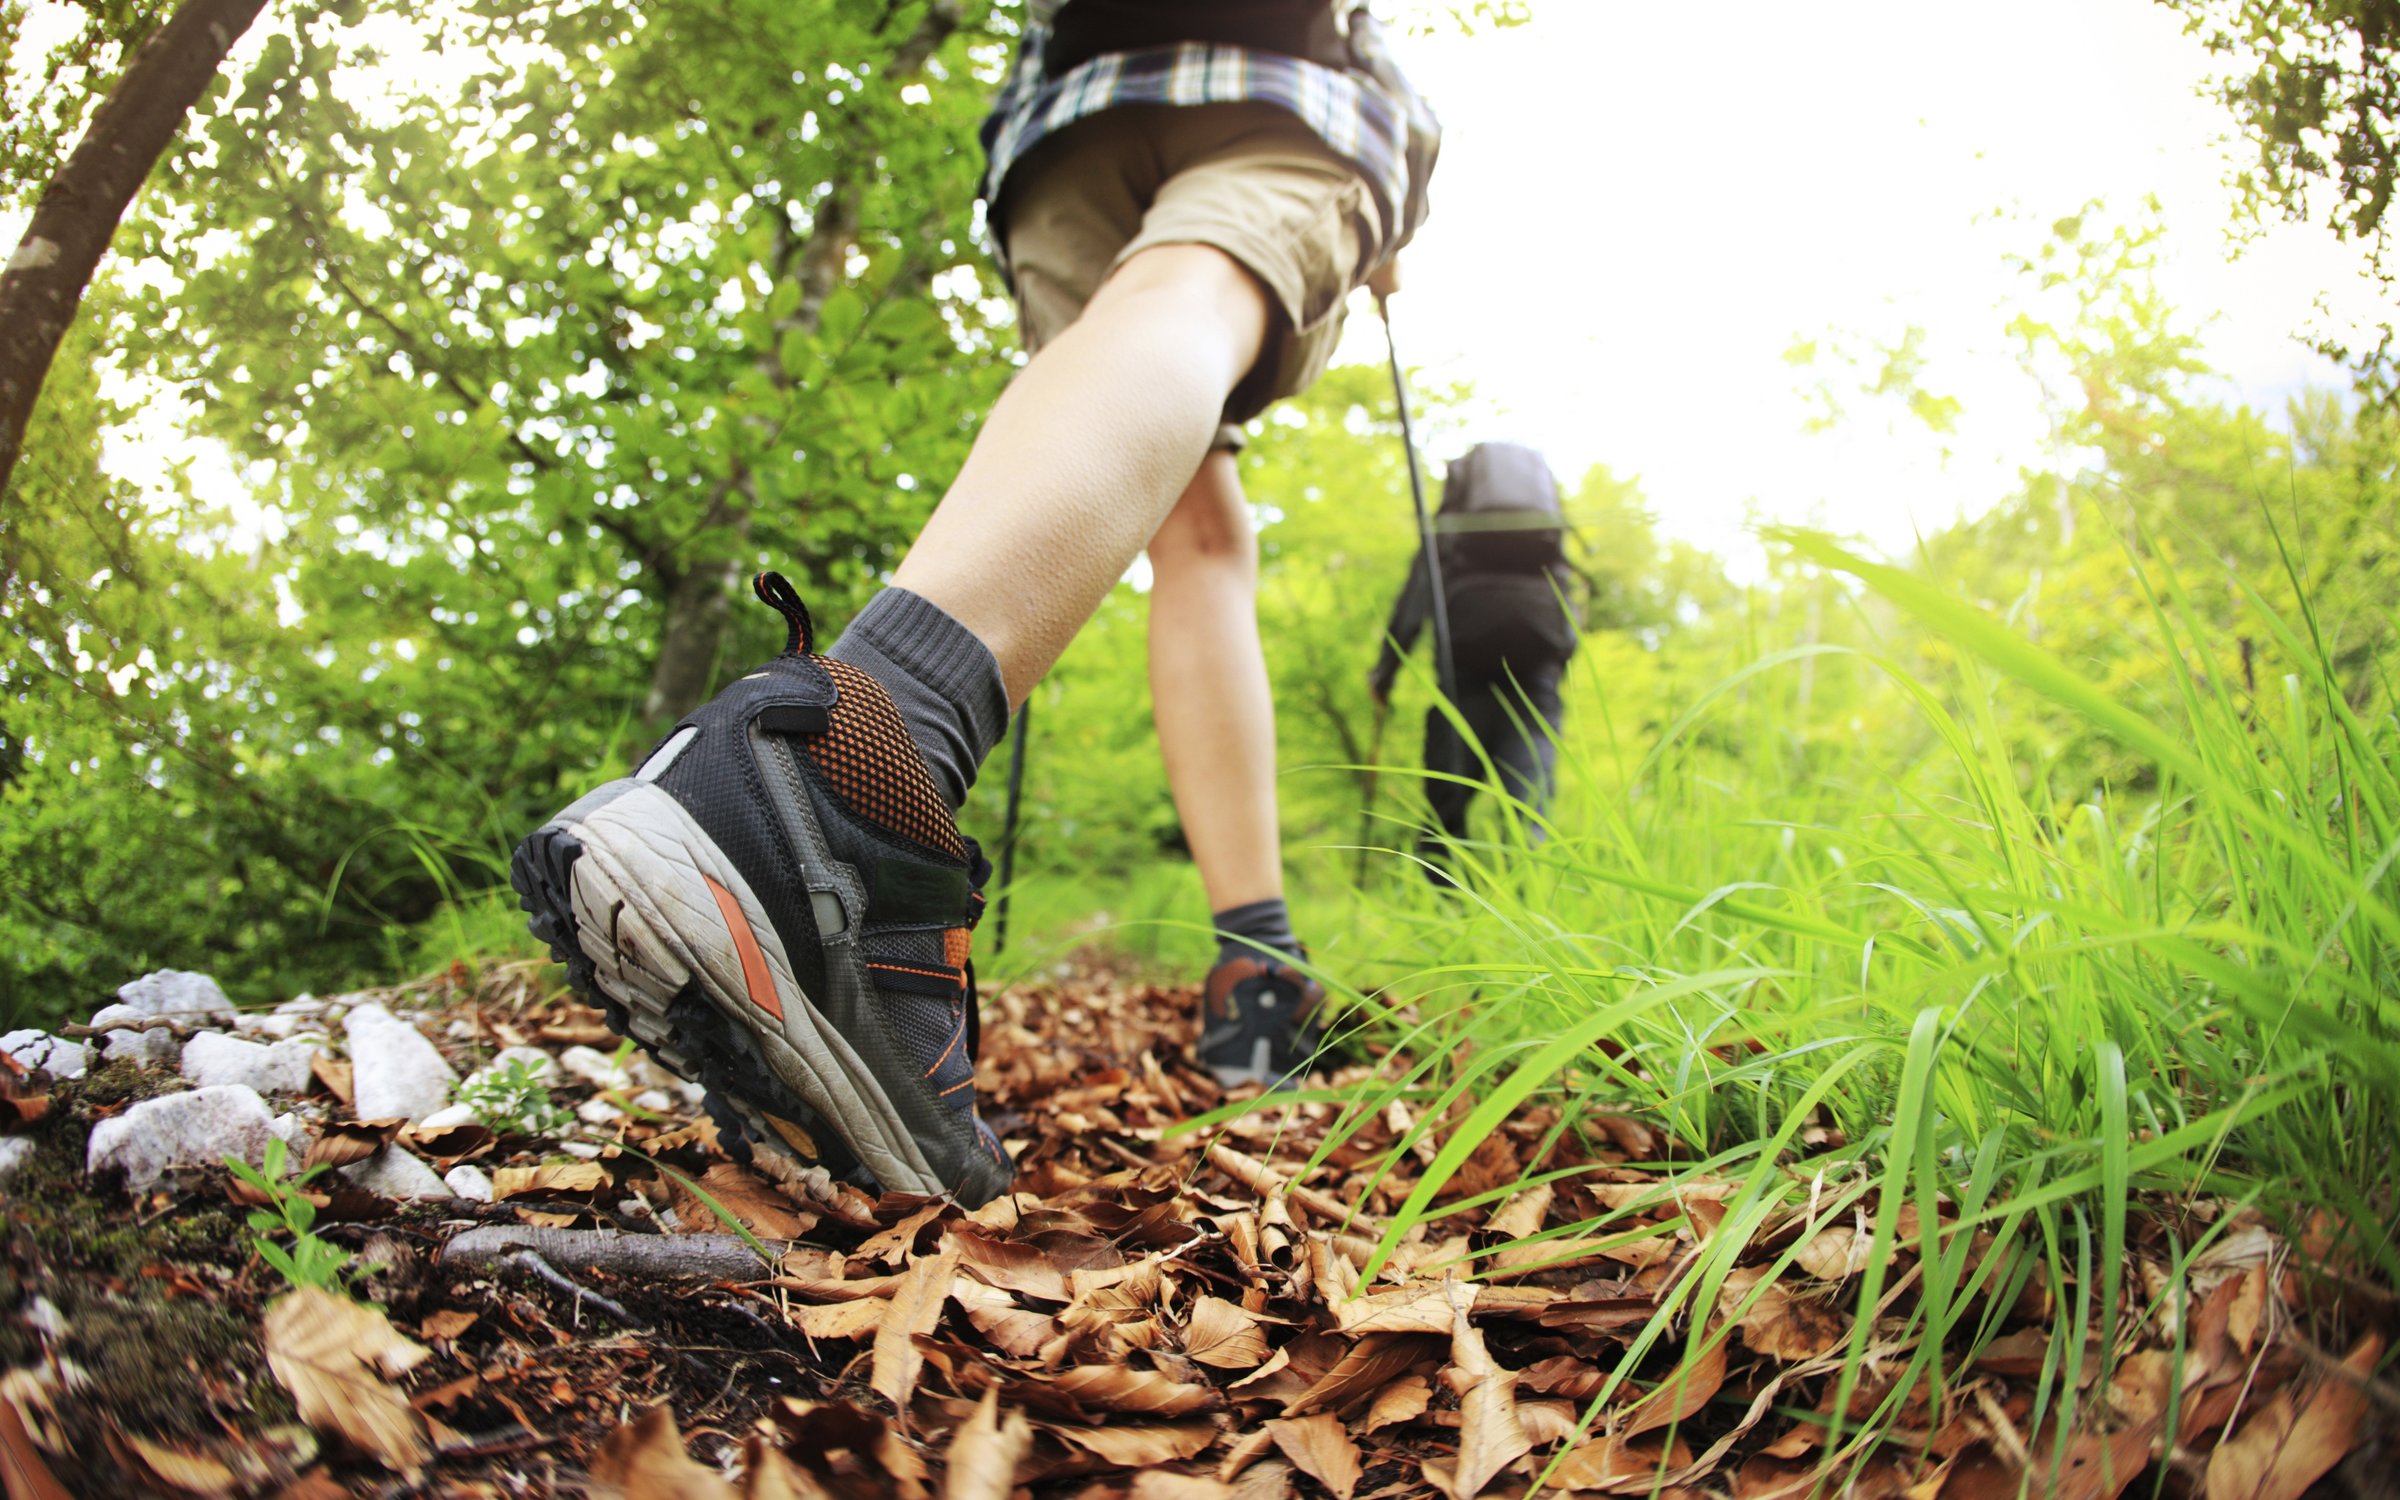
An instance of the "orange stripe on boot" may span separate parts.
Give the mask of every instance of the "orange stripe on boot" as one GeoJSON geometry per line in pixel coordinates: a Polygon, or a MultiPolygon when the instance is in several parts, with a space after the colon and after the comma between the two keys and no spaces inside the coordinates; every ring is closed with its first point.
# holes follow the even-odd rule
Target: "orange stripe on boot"
{"type": "Polygon", "coordinates": [[[704,875],[704,879],[722,914],[736,947],[749,996],[756,1005],[779,1021],[784,1014],[771,972],[755,934],[738,901],[729,891],[712,877],[704,875]]]}

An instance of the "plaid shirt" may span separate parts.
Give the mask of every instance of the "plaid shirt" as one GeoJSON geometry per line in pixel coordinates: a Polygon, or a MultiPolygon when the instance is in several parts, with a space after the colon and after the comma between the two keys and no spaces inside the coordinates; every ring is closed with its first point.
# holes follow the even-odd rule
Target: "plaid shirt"
{"type": "Polygon", "coordinates": [[[1098,56],[1053,79],[1045,73],[1042,59],[1061,0],[1028,0],[1026,24],[1009,73],[980,132],[988,163],[983,189],[1005,272],[1005,237],[998,219],[1003,187],[1011,167],[1048,134],[1103,110],[1128,105],[1186,105],[1254,101],[1289,109],[1336,153],[1355,165],[1380,201],[1385,222],[1400,227],[1382,252],[1387,257],[1413,234],[1426,215],[1426,184],[1438,146],[1439,125],[1431,110],[1391,62],[1380,25],[1362,6],[1351,14],[1351,44],[1361,66],[1346,72],[1280,53],[1197,41],[1098,56]]]}

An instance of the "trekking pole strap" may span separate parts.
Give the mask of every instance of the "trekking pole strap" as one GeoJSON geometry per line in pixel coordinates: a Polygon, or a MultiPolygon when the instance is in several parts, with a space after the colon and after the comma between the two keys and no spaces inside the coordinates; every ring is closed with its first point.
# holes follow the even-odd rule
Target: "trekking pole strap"
{"type": "Polygon", "coordinates": [[[1438,687],[1446,700],[1457,701],[1449,617],[1441,562],[1413,432],[1413,424],[1406,380],[1396,345],[1386,297],[1378,295],[1375,302],[1386,332],[1389,365],[1399,417],[1416,520],[1426,568],[1438,687]]]}

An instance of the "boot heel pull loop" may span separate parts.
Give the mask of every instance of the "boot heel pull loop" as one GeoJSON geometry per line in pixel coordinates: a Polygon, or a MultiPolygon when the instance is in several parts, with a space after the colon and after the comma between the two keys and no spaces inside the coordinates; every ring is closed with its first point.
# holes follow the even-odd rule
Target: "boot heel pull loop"
{"type": "Polygon", "coordinates": [[[753,581],[754,591],[760,600],[777,610],[787,622],[785,653],[796,656],[812,654],[814,647],[813,623],[807,608],[794,587],[781,573],[770,570],[755,574],[753,581]]]}

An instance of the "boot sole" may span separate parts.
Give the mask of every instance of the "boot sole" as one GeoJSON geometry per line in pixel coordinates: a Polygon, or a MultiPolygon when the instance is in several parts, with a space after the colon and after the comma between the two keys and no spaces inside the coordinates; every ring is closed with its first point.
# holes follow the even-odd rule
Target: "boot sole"
{"type": "Polygon", "coordinates": [[[671,1072],[706,1087],[728,1151],[741,1160],[757,1144],[823,1167],[836,1177],[933,1197],[948,1193],[869,1068],[803,993],[771,925],[744,879],[671,796],[649,783],[626,779],[602,787],[563,811],[517,846],[510,877],[533,932],[567,968],[570,987],[671,1072]]]}

